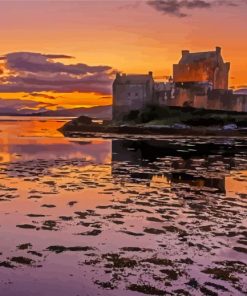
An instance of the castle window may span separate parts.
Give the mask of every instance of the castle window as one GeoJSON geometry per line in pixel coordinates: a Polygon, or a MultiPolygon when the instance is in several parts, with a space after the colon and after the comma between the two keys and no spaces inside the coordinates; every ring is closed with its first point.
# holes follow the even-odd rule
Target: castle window
{"type": "Polygon", "coordinates": [[[128,94],[128,97],[132,96],[131,95],[130,91],[128,94]]]}
{"type": "Polygon", "coordinates": [[[136,98],[138,95],[138,93],[135,93],[136,98]]]}

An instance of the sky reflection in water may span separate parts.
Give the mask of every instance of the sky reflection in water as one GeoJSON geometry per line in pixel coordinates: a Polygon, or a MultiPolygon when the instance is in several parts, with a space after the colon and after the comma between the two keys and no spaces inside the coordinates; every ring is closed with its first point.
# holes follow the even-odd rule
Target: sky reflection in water
{"type": "Polygon", "coordinates": [[[0,226],[2,239],[0,243],[0,289],[5,296],[11,295],[138,295],[136,292],[157,295],[210,295],[242,295],[246,292],[247,262],[246,254],[247,234],[247,163],[246,153],[247,141],[240,139],[220,139],[216,140],[172,138],[151,140],[123,139],[65,139],[57,130],[65,121],[55,119],[51,120],[31,119],[24,121],[1,121],[0,146],[1,163],[0,180],[0,226]]]}

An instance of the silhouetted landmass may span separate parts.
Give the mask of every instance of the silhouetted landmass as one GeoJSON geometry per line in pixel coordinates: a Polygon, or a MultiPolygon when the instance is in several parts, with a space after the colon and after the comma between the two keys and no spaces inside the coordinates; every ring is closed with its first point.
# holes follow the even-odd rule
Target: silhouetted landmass
{"type": "Polygon", "coordinates": [[[104,121],[101,123],[95,122],[91,119],[84,116],[74,119],[63,126],[60,130],[65,136],[77,136],[90,134],[92,137],[95,133],[116,134],[120,134],[163,135],[187,135],[210,136],[239,136],[247,134],[247,113],[241,113],[221,111],[174,107],[168,107],[148,106],[142,110],[132,111],[124,117],[122,121],[104,121]]]}
{"type": "Polygon", "coordinates": [[[78,117],[83,115],[85,116],[89,116],[96,119],[111,119],[112,107],[110,106],[95,106],[97,107],[93,107],[87,108],[83,107],[70,109],[64,109],[51,111],[37,112],[31,112],[29,109],[29,112],[25,111],[26,112],[18,111],[20,112],[15,111],[11,111],[5,110],[7,111],[0,110],[0,116],[33,116],[64,117],[78,117]]]}
{"type": "Polygon", "coordinates": [[[162,125],[179,124],[177,123],[193,126],[216,126],[220,127],[229,124],[235,124],[239,127],[247,127],[247,113],[231,112],[214,110],[196,109],[189,107],[185,108],[177,107],[163,107],[152,105],[150,105],[145,108],[141,110],[134,110],[128,113],[123,119],[124,122],[131,122],[135,124],[151,124],[162,125]]]}
{"type": "Polygon", "coordinates": [[[110,106],[95,106],[97,107],[93,107],[87,108],[83,107],[71,109],[67,109],[52,111],[40,112],[42,113],[35,114],[35,116],[56,116],[69,117],[88,116],[93,118],[102,119],[111,119],[112,107],[110,106]]]}

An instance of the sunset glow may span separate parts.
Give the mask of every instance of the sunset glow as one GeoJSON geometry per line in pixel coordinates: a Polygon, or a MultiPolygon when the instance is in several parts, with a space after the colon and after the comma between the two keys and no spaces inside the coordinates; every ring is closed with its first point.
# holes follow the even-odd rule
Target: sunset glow
{"type": "Polygon", "coordinates": [[[246,69],[247,65],[247,43],[245,39],[246,22],[245,17],[247,4],[244,0],[234,1],[235,5],[221,4],[190,9],[185,7],[177,8],[171,12],[165,10],[166,8],[155,5],[149,1],[99,1],[20,1],[1,1],[0,20],[1,47],[0,56],[0,98],[24,101],[20,108],[30,108],[34,110],[47,109],[86,107],[111,104],[111,84],[116,71],[131,73],[146,73],[152,69],[154,77],[161,78],[172,74],[172,65],[178,62],[182,49],[189,49],[193,51],[214,50],[215,46],[222,46],[224,59],[231,62],[230,87],[240,88],[247,87],[246,69]],[[49,63],[58,63],[64,67],[54,69],[38,67],[42,57],[31,55],[37,53],[47,57],[49,63]],[[91,73],[86,71],[80,74],[81,69],[74,71],[78,64],[94,67],[91,73]],[[20,60],[20,52],[30,53],[25,59],[20,60]],[[36,67],[26,69],[27,61],[34,63],[36,67]],[[65,67],[70,67],[74,70],[65,73],[65,67]],[[46,86],[45,78],[53,82],[46,86]],[[10,63],[7,56],[11,53],[16,53],[8,57],[12,59],[10,63]],[[17,87],[19,82],[23,85],[23,89],[17,87]],[[103,70],[98,66],[106,66],[103,70]]]}

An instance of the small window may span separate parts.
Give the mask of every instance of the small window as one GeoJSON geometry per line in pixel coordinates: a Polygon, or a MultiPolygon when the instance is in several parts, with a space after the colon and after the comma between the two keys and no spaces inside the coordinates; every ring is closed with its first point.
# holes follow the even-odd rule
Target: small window
{"type": "Polygon", "coordinates": [[[128,94],[128,97],[132,96],[131,95],[130,91],[128,94]]]}
{"type": "Polygon", "coordinates": [[[138,93],[135,93],[136,98],[138,95],[138,93]]]}

